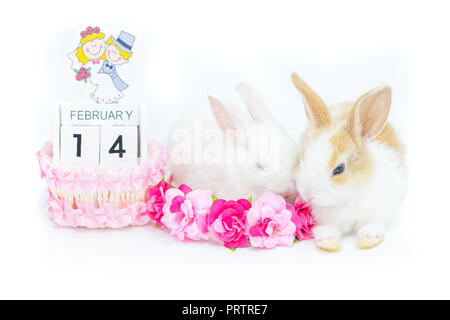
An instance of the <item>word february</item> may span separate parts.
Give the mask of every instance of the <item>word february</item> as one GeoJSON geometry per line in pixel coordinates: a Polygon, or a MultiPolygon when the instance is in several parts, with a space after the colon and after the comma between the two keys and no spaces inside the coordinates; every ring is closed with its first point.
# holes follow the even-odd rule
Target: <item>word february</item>
{"type": "Polygon", "coordinates": [[[61,125],[78,125],[82,126],[101,125],[139,125],[140,121],[140,107],[135,105],[86,105],[62,105],[60,108],[60,115],[61,125]]]}
{"type": "Polygon", "coordinates": [[[123,121],[130,120],[134,110],[125,110],[125,113],[121,110],[70,110],[70,120],[75,120],[79,121],[86,120],[106,120],[123,121]]]}

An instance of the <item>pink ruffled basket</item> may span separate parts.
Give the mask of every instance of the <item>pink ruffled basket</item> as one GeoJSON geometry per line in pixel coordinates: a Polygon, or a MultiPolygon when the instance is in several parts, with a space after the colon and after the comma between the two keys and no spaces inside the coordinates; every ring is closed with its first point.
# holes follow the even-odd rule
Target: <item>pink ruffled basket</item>
{"type": "Polygon", "coordinates": [[[101,167],[90,170],[80,168],[69,170],[53,163],[53,148],[51,142],[46,142],[41,150],[37,152],[42,178],[45,178],[49,190],[48,209],[48,215],[58,224],[62,226],[94,228],[120,228],[128,226],[148,224],[151,220],[148,214],[145,199],[145,193],[148,187],[158,184],[165,174],[165,169],[169,156],[167,148],[158,142],[153,141],[148,144],[148,156],[145,164],[132,168],[124,168],[111,172],[101,167]]]}

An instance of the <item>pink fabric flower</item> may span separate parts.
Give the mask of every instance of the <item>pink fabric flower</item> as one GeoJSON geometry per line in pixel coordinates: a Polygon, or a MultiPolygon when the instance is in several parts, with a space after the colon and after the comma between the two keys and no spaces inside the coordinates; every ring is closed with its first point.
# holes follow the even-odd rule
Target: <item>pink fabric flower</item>
{"type": "Polygon", "coordinates": [[[246,215],[248,211],[251,207],[251,203],[247,200],[243,199],[236,201],[226,201],[222,199],[216,199],[211,207],[208,219],[208,227],[211,237],[223,243],[225,247],[232,249],[239,247],[245,247],[248,242],[248,234],[246,231],[247,220],[246,215]]]}
{"type": "Polygon", "coordinates": [[[62,226],[77,227],[78,223],[77,219],[73,216],[76,214],[77,209],[73,209],[69,203],[63,199],[49,199],[48,204],[48,213],[50,217],[58,224],[62,226]]]}
{"type": "Polygon", "coordinates": [[[296,235],[299,240],[307,240],[314,238],[312,231],[313,226],[314,228],[315,222],[311,212],[311,207],[299,197],[295,200],[295,207],[288,205],[288,209],[292,212],[292,221],[296,226],[296,235]]]}
{"type": "Polygon", "coordinates": [[[95,173],[85,172],[81,172],[75,175],[76,180],[78,183],[77,187],[81,188],[83,190],[88,193],[92,193],[96,192],[98,185],[98,178],[96,174],[95,173]]]}
{"type": "Polygon", "coordinates": [[[178,189],[175,188],[169,189],[165,192],[165,199],[166,201],[163,207],[163,212],[164,214],[160,221],[179,239],[183,241],[186,237],[193,240],[204,240],[208,239],[207,215],[208,215],[212,204],[212,192],[208,190],[197,190],[191,191],[189,187],[183,185],[178,189]]]}
{"type": "Polygon", "coordinates": [[[171,188],[169,184],[162,180],[159,184],[151,188],[147,189],[146,193],[147,211],[150,218],[155,221],[157,226],[159,227],[163,225],[161,221],[163,214],[163,207],[165,203],[165,199],[164,196],[166,191],[171,188]]]}
{"type": "Polygon", "coordinates": [[[139,225],[146,225],[150,220],[150,218],[148,214],[147,207],[146,203],[140,201],[136,201],[136,202],[128,204],[127,208],[128,206],[129,213],[133,222],[132,224],[139,225]]]}
{"type": "Polygon", "coordinates": [[[113,203],[105,203],[102,207],[106,210],[108,218],[106,222],[105,223],[107,227],[114,228],[120,228],[128,226],[132,224],[132,219],[130,215],[130,211],[128,207],[122,209],[118,208],[117,204],[113,203]]]}
{"type": "Polygon", "coordinates": [[[107,218],[107,213],[105,209],[103,208],[96,208],[92,205],[87,205],[83,203],[80,204],[80,209],[85,213],[84,220],[84,226],[87,228],[99,228],[105,225],[106,222],[108,217],[107,218]]]}
{"type": "Polygon", "coordinates": [[[272,248],[278,245],[291,246],[295,238],[296,226],[291,220],[292,214],[287,208],[285,200],[280,196],[269,193],[263,193],[255,202],[253,206],[249,211],[247,215],[250,240],[252,246],[262,248],[272,248]]]}
{"type": "Polygon", "coordinates": [[[47,156],[53,158],[53,145],[51,141],[46,141],[42,149],[42,152],[47,156]]]}

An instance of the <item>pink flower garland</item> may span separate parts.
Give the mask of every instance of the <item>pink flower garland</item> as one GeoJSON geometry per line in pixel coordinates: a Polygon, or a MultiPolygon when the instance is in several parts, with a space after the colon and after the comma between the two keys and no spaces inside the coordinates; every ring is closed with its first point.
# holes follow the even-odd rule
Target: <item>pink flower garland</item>
{"type": "Polygon", "coordinates": [[[229,249],[234,249],[244,247],[250,243],[252,247],[263,248],[272,248],[279,245],[286,246],[292,246],[294,240],[307,240],[313,238],[312,231],[314,220],[309,206],[301,199],[297,198],[294,206],[287,204],[282,197],[271,193],[264,193],[252,205],[251,199],[227,200],[215,198],[210,190],[193,190],[184,184],[177,188],[162,180],[159,184],[148,189],[146,193],[147,215],[158,227],[163,226],[170,230],[172,234],[182,241],[186,239],[197,240],[206,240],[210,238],[219,242],[229,249]]]}

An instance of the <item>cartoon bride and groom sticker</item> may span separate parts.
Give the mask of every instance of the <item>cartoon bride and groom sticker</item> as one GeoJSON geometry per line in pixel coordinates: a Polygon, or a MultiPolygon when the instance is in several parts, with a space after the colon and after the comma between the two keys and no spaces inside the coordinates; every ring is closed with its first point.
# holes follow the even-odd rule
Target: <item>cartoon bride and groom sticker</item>
{"type": "Polygon", "coordinates": [[[105,41],[105,34],[101,32],[99,27],[88,27],[80,33],[81,37],[78,48],[67,56],[72,62],[72,68],[75,73],[75,78],[77,81],[91,84],[94,89],[89,95],[96,103],[107,104],[116,103],[124,96],[123,91],[129,86],[121,78],[118,74],[116,67],[127,63],[132,55],[132,47],[136,37],[122,30],[117,38],[111,36],[105,41]]]}

